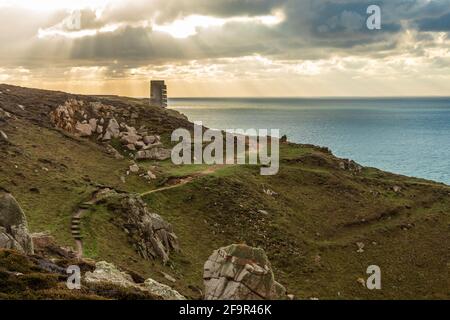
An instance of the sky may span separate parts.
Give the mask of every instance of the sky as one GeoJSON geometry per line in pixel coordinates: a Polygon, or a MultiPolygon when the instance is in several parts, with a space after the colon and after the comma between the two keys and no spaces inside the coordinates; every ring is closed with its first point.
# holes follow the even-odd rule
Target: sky
{"type": "Polygon", "coordinates": [[[111,94],[140,97],[148,96],[150,79],[167,80],[169,97],[258,97],[375,96],[450,96],[450,0],[158,0],[0,0],[0,82],[18,85],[87,94],[111,94]],[[369,30],[367,8],[372,5],[381,7],[381,29],[369,30]]]}

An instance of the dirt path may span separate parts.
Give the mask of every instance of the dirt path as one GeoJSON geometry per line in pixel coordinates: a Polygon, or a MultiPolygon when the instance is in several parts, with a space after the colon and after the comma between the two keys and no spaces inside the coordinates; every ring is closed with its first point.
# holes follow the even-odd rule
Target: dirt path
{"type": "MultiPolygon", "coordinates": [[[[77,210],[72,217],[71,226],[71,234],[75,241],[77,254],[77,258],[80,259],[83,257],[83,245],[81,231],[81,220],[83,215],[88,212],[90,206],[95,204],[95,198],[97,192],[95,192],[90,200],[79,205],[77,210]]],[[[223,167],[223,165],[215,165],[217,166],[212,166],[200,172],[190,176],[183,178],[178,179],[174,184],[145,192],[139,195],[144,196],[155,193],[176,188],[182,186],[191,182],[198,178],[211,174],[215,172],[219,169],[223,167]]]]}
{"type": "Polygon", "coordinates": [[[72,218],[71,225],[71,233],[73,238],[74,238],[76,246],[77,258],[80,259],[83,257],[83,247],[81,231],[81,226],[80,228],[81,220],[82,216],[88,211],[88,207],[93,204],[95,203],[94,198],[93,198],[88,202],[86,202],[79,205],[77,210],[75,213],[72,218]]]}
{"type": "Polygon", "coordinates": [[[183,178],[178,179],[175,183],[175,184],[169,186],[163,187],[145,192],[139,195],[143,196],[141,197],[155,193],[180,187],[189,183],[200,177],[202,177],[211,174],[215,172],[219,169],[223,167],[223,165],[215,165],[217,166],[212,166],[208,168],[207,169],[193,175],[183,178]]]}

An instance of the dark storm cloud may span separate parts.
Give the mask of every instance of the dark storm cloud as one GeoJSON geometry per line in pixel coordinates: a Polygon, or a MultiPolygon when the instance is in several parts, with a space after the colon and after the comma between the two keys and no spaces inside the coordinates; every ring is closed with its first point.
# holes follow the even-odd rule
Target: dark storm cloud
{"type": "Polygon", "coordinates": [[[428,18],[420,20],[418,22],[419,29],[422,31],[429,31],[438,32],[442,31],[445,32],[449,32],[450,30],[450,13],[434,18],[428,18]]]}
{"type": "Polygon", "coordinates": [[[158,23],[170,22],[176,19],[191,15],[210,15],[220,17],[245,16],[254,16],[267,14],[278,8],[282,7],[288,0],[154,0],[150,1],[136,1],[134,2],[128,1],[107,7],[104,13],[107,21],[134,21],[144,19],[150,16],[156,16],[158,23]]]}
{"type": "MultiPolygon", "coordinates": [[[[432,36],[427,41],[425,31],[449,31],[450,15],[450,0],[427,1],[423,0],[155,0],[151,1],[125,1],[108,5],[100,16],[91,10],[83,10],[81,17],[82,30],[98,29],[111,24],[122,24],[115,31],[103,32],[75,39],[59,36],[37,39],[37,30],[48,28],[61,22],[65,18],[59,13],[43,17],[35,17],[25,14],[0,12],[0,40],[4,43],[12,42],[11,46],[0,46],[0,58],[22,56],[35,63],[46,57],[55,63],[88,64],[94,63],[105,64],[117,60],[126,65],[145,65],[151,63],[218,58],[237,57],[257,54],[278,59],[321,59],[333,55],[357,55],[375,58],[396,53],[400,39],[407,29],[418,31],[416,38],[432,43],[432,36]],[[196,34],[185,39],[177,39],[166,33],[152,30],[151,25],[143,26],[138,23],[144,21],[162,24],[192,15],[201,15],[224,18],[265,16],[273,14],[277,10],[284,12],[285,20],[277,25],[266,25],[258,21],[225,21],[224,25],[205,28],[199,27],[196,34]],[[374,4],[382,8],[382,30],[372,31],[366,29],[367,7],[374,4]],[[24,17],[23,28],[9,28],[17,23],[17,17],[24,17]]],[[[424,54],[421,50],[415,50],[416,55],[424,54]]],[[[63,29],[66,33],[72,30],[63,29]]]]}
{"type": "Polygon", "coordinates": [[[434,27],[446,27],[445,16],[441,21],[437,15],[449,9],[450,0],[428,2],[421,0],[322,0],[249,0],[245,1],[175,0],[158,1],[138,3],[121,7],[112,7],[106,10],[103,17],[104,21],[137,21],[153,15],[161,23],[188,16],[192,14],[224,17],[268,15],[275,9],[283,10],[286,18],[283,23],[271,27],[255,23],[231,22],[221,27],[198,29],[198,34],[187,39],[176,39],[147,28],[131,28],[121,29],[112,34],[102,35],[75,41],[72,57],[78,59],[130,58],[150,61],[226,57],[256,54],[275,56],[291,59],[322,57],[333,53],[346,51],[359,54],[372,54],[373,49],[384,50],[395,50],[397,40],[404,30],[403,22],[410,27],[421,26],[430,28],[435,21],[434,27]],[[367,30],[367,7],[374,4],[382,8],[382,29],[378,31],[367,30]],[[420,22],[421,17],[428,19],[420,22]]]}

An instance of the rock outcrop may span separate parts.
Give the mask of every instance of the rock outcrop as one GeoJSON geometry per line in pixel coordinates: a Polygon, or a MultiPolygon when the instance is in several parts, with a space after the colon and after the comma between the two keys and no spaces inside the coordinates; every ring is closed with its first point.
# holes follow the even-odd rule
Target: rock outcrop
{"type": "Polygon", "coordinates": [[[139,151],[140,155],[135,158],[141,160],[147,159],[156,160],[164,160],[170,158],[170,150],[159,148],[162,144],[159,135],[150,135],[143,125],[138,130],[134,127],[127,124],[127,121],[133,121],[137,118],[135,113],[130,114],[126,112],[119,113],[115,107],[103,104],[99,102],[86,102],[74,99],[69,99],[64,104],[57,107],[50,115],[51,122],[57,127],[75,135],[82,137],[94,137],[97,141],[101,141],[107,143],[114,139],[119,139],[123,147],[129,151],[139,151]]]}
{"type": "Polygon", "coordinates": [[[28,231],[28,227],[26,217],[23,211],[13,196],[8,193],[0,191],[0,248],[12,249],[27,254],[33,254],[34,252],[32,240],[28,231]]]}
{"type": "Polygon", "coordinates": [[[93,287],[107,283],[126,288],[131,288],[147,292],[163,300],[185,300],[185,297],[183,296],[175,290],[168,286],[149,278],[142,284],[137,284],[128,273],[121,271],[115,266],[104,261],[96,263],[96,269],[92,272],[85,272],[84,281],[88,286],[93,287]]]}
{"type": "Polygon", "coordinates": [[[133,281],[132,277],[128,274],[119,270],[116,266],[110,263],[103,261],[96,263],[96,269],[92,272],[86,272],[84,277],[84,281],[88,284],[96,284],[105,282],[124,287],[137,287],[137,284],[133,281]]]}
{"type": "Polygon", "coordinates": [[[215,251],[205,263],[203,276],[205,288],[205,300],[267,300],[286,299],[286,290],[282,285],[275,281],[272,269],[264,250],[243,245],[232,245],[215,251]]]}
{"type": "Polygon", "coordinates": [[[160,283],[150,278],[144,282],[144,288],[148,290],[151,293],[165,300],[185,300],[186,298],[180,294],[180,293],[168,286],[160,283]]]}
{"type": "Polygon", "coordinates": [[[357,173],[361,173],[361,172],[363,169],[363,167],[354,161],[352,160],[347,159],[343,159],[339,164],[339,168],[342,170],[351,171],[349,172],[357,173]]]}
{"type": "Polygon", "coordinates": [[[171,156],[171,151],[172,150],[163,148],[156,147],[151,149],[147,150],[138,151],[136,154],[136,160],[157,160],[161,161],[169,159],[171,156]]]}
{"type": "Polygon", "coordinates": [[[122,216],[126,222],[124,225],[128,232],[129,236],[136,245],[138,252],[145,258],[154,259],[158,258],[162,259],[165,264],[169,259],[169,253],[173,250],[178,251],[178,240],[173,231],[172,226],[168,223],[158,214],[149,212],[147,206],[139,196],[132,196],[128,195],[123,198],[121,202],[122,206],[122,216]]]}
{"type": "Polygon", "coordinates": [[[127,234],[130,241],[139,254],[144,258],[149,260],[160,259],[165,263],[169,260],[170,251],[179,251],[178,239],[173,230],[172,226],[163,219],[160,215],[150,212],[147,206],[138,194],[119,194],[111,190],[108,192],[104,192],[104,196],[98,195],[99,198],[103,198],[108,204],[108,208],[113,210],[116,213],[117,221],[127,234]]]}

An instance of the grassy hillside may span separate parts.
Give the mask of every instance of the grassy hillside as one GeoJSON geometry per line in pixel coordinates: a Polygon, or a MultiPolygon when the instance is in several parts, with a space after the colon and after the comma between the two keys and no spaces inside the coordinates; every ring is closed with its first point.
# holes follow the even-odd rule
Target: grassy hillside
{"type": "MultiPolygon", "coordinates": [[[[171,255],[172,262],[167,265],[142,259],[127,241],[126,233],[116,224],[113,214],[103,203],[95,206],[82,218],[82,231],[86,256],[97,260],[106,260],[172,286],[189,298],[200,298],[203,264],[214,249],[234,243],[244,243],[265,249],[273,266],[276,279],[298,298],[343,299],[378,298],[448,298],[448,227],[450,208],[450,187],[429,181],[390,174],[371,168],[364,168],[360,171],[351,166],[342,166],[343,161],[334,157],[328,150],[306,145],[286,144],[281,145],[281,167],[278,176],[260,177],[258,166],[174,166],[168,161],[139,163],[142,168],[152,168],[158,178],[150,182],[137,175],[126,175],[131,159],[117,159],[108,152],[104,145],[92,139],[79,138],[54,128],[49,121],[48,113],[71,97],[69,94],[0,85],[0,107],[13,116],[0,122],[0,129],[8,135],[8,142],[0,142],[0,186],[13,194],[26,212],[31,232],[49,231],[62,246],[75,246],[70,231],[70,219],[80,203],[87,201],[99,186],[108,186],[121,191],[141,193],[151,210],[157,212],[173,225],[179,239],[181,252],[171,255]],[[361,284],[360,278],[367,279],[366,268],[370,265],[379,265],[382,271],[382,291],[370,291],[361,284]],[[177,278],[176,284],[166,281],[162,271],[177,278]],[[363,252],[358,252],[358,243],[364,243],[363,252]]],[[[176,112],[147,106],[146,101],[119,97],[73,96],[86,101],[100,101],[124,110],[133,110],[139,113],[138,125],[143,123],[167,143],[172,129],[192,126],[185,118],[176,112]]]]}

